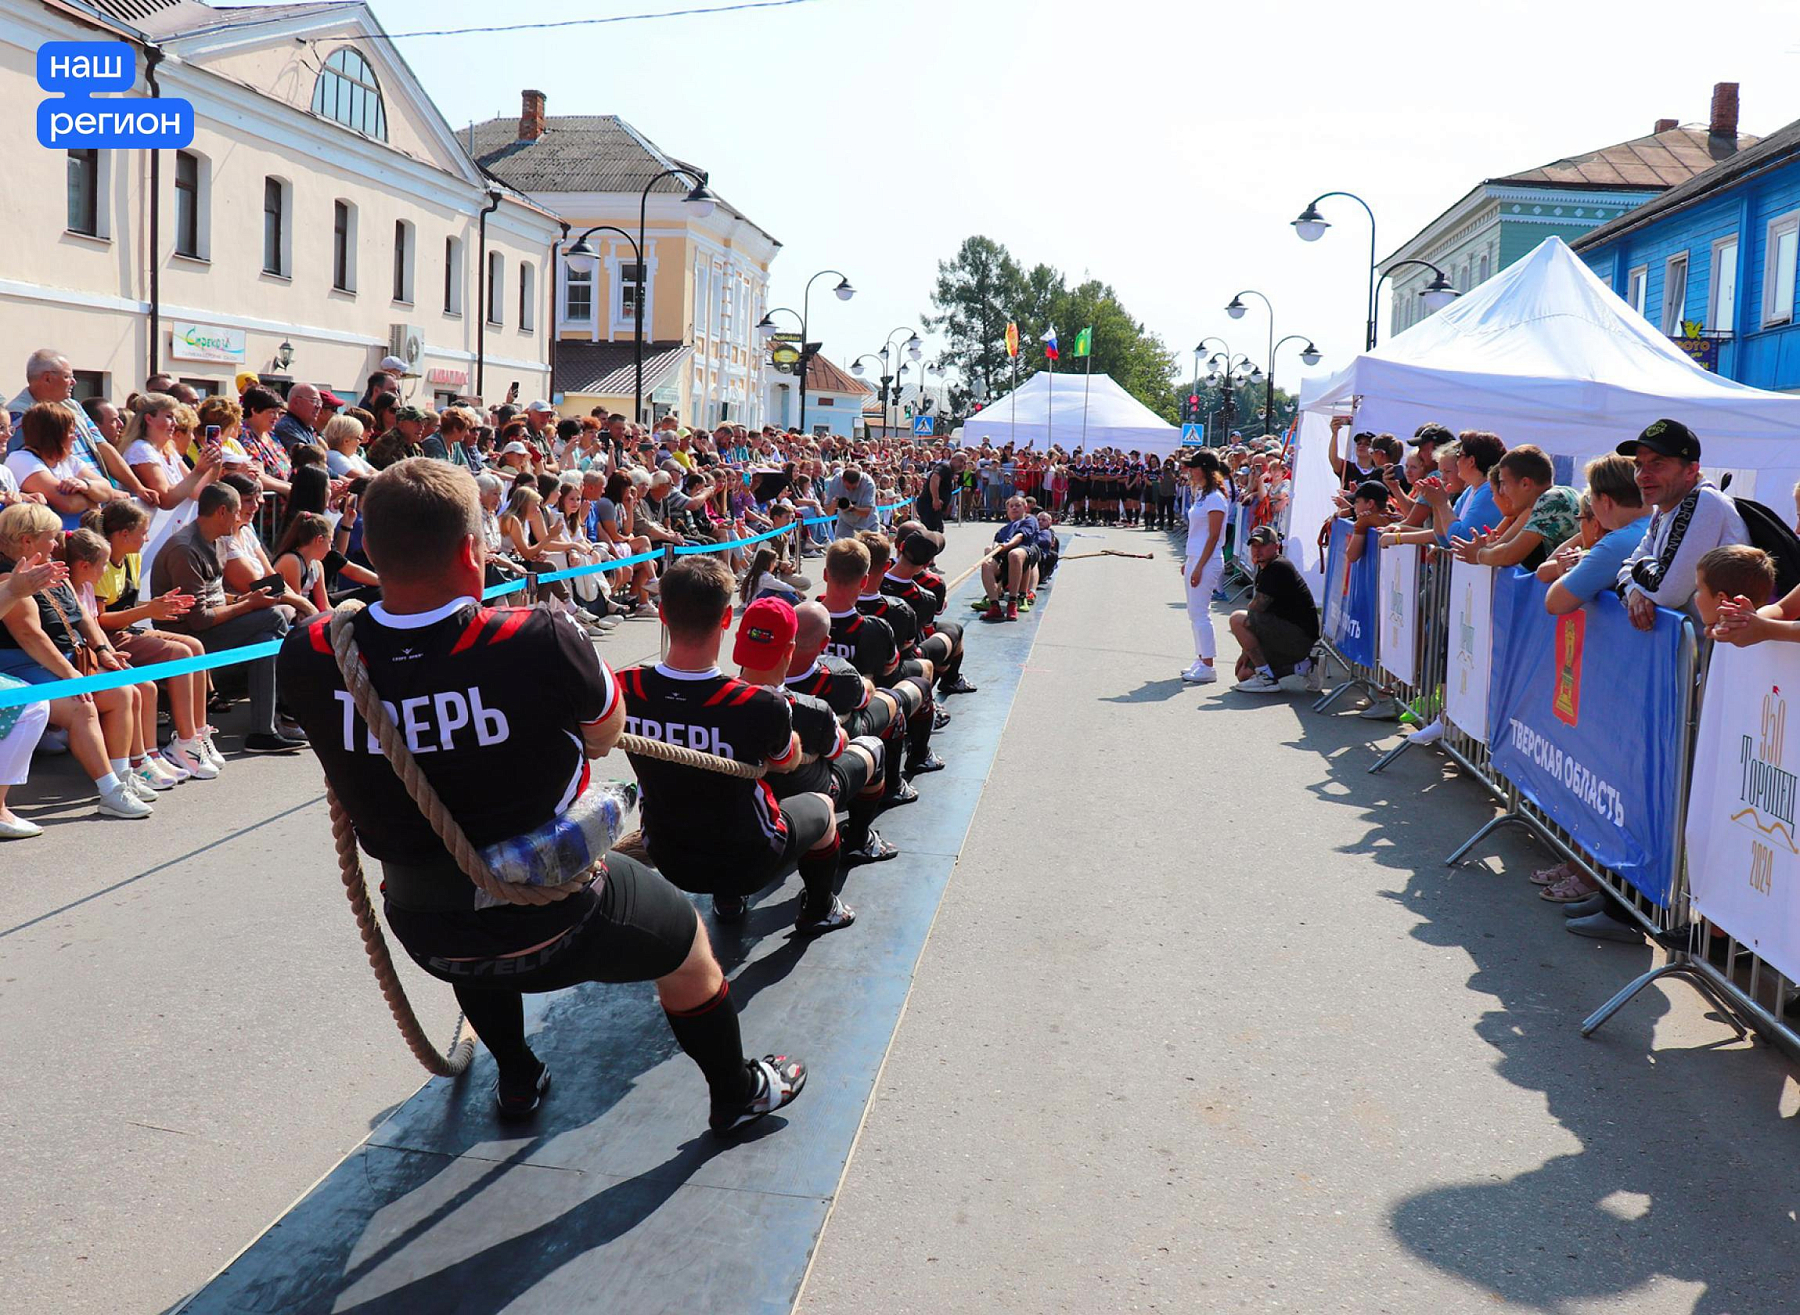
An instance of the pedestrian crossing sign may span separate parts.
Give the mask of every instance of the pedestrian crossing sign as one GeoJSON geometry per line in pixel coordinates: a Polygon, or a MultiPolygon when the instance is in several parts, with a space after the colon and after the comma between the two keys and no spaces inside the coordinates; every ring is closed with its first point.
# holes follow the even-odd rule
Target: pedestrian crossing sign
{"type": "Polygon", "coordinates": [[[935,429],[935,418],[929,415],[918,415],[913,418],[913,435],[918,436],[929,436],[933,434],[935,429]]]}
{"type": "Polygon", "coordinates": [[[1183,445],[1204,445],[1206,441],[1204,427],[1201,423],[1183,423],[1181,441],[1183,445]]]}

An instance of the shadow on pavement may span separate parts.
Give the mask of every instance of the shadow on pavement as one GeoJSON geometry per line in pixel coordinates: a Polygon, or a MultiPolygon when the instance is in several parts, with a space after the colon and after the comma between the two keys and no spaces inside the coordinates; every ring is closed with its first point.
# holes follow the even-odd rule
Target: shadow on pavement
{"type": "Polygon", "coordinates": [[[1514,1304],[1561,1312],[1672,1280],[1701,1288],[1696,1315],[1800,1309],[1800,1259],[1794,1248],[1800,1188],[1793,1171],[1790,1074],[1776,1052],[1734,1042],[1721,1023],[1717,1041],[1684,1048],[1656,1041],[1656,1027],[1671,1008],[1661,991],[1646,991],[1590,1042],[1578,1037],[1583,1017],[1652,961],[1650,948],[1590,941],[1566,934],[1557,906],[1541,900],[1525,876],[1553,854],[1511,832],[1461,867],[1444,867],[1443,856],[1493,814],[1487,793],[1431,750],[1414,749],[1380,777],[1367,774],[1373,758],[1369,723],[1312,713],[1307,700],[1286,699],[1296,736],[1288,743],[1321,756],[1329,775],[1312,790],[1323,802],[1358,809],[1370,826],[1363,840],[1340,851],[1366,855],[1403,876],[1400,890],[1388,894],[1420,919],[1411,934],[1422,943],[1463,950],[1476,965],[1467,987],[1496,999],[1475,1030],[1497,1053],[1496,1073],[1518,1087],[1541,1094],[1550,1113],[1581,1147],[1509,1178],[1490,1177],[1422,1192],[1394,1206],[1389,1223],[1401,1242],[1423,1259],[1514,1304]]]}

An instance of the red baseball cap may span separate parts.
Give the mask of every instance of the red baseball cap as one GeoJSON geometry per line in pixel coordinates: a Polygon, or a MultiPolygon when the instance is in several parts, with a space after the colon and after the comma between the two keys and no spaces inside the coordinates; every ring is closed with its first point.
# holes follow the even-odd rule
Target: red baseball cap
{"type": "Polygon", "coordinates": [[[797,632],[797,618],[793,607],[786,601],[775,598],[763,598],[752,602],[741,617],[733,651],[733,660],[741,666],[753,669],[765,669],[785,660],[787,647],[794,642],[797,632]]]}
{"type": "Polygon", "coordinates": [[[343,409],[347,404],[328,389],[320,389],[319,391],[322,409],[343,409]]]}

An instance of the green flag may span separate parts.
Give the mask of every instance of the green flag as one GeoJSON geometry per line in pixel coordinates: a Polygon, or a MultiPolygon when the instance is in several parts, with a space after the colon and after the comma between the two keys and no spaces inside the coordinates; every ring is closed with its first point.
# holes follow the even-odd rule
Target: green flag
{"type": "Polygon", "coordinates": [[[1090,326],[1081,330],[1076,337],[1072,353],[1072,357],[1088,357],[1091,353],[1092,327],[1090,326]]]}

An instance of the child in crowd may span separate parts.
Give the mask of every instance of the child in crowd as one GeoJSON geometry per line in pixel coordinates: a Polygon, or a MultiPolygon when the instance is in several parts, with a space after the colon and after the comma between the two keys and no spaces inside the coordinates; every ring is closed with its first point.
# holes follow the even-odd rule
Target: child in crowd
{"type": "Polygon", "coordinates": [[[1769,605],[1777,582],[1774,562],[1765,551],[1746,545],[1724,545],[1707,551],[1696,564],[1696,590],[1694,599],[1706,636],[1742,647],[1766,640],[1800,640],[1800,589],[1791,592],[1777,603],[1769,605]]]}
{"type": "Polygon", "coordinates": [[[1396,519],[1390,508],[1389,489],[1379,481],[1367,480],[1357,486],[1349,505],[1353,531],[1346,548],[1346,559],[1353,563],[1360,560],[1367,542],[1366,531],[1386,529],[1396,519]]]}
{"type": "MultiPolygon", "coordinates": [[[[112,759],[113,772],[146,804],[152,801],[156,792],[173,789],[184,777],[151,751],[156,748],[157,690],[154,681],[146,681],[121,688],[128,696],[132,710],[127,759],[112,759]]],[[[69,580],[87,620],[97,625],[96,586],[111,560],[108,541],[92,529],[78,529],[65,534],[59,557],[68,566],[69,580]]]]}

